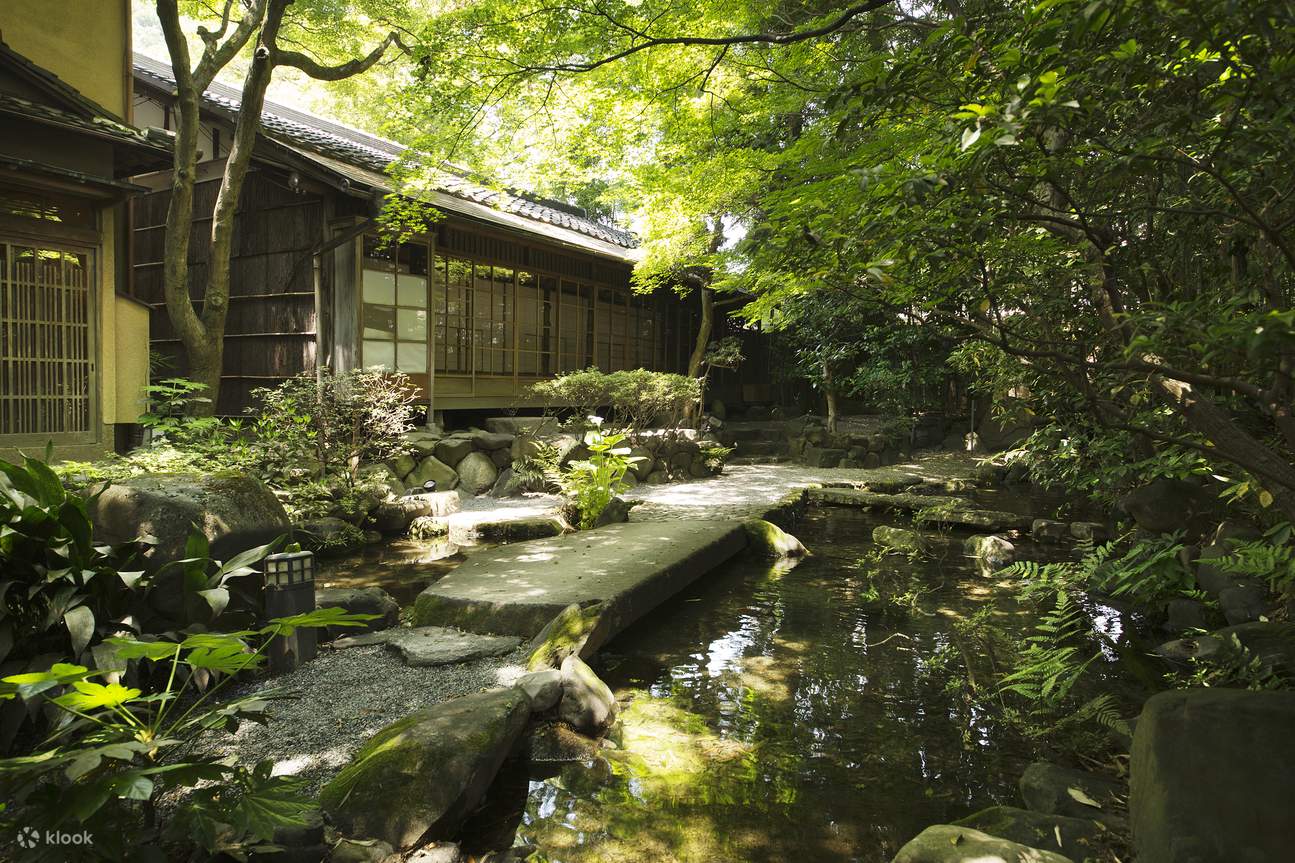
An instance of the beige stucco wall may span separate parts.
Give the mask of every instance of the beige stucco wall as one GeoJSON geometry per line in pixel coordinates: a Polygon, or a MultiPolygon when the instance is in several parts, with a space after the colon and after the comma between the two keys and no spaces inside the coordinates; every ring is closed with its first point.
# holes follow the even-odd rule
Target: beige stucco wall
{"type": "Polygon", "coordinates": [[[120,117],[129,119],[131,62],[130,0],[0,0],[0,37],[15,50],[57,75],[63,80],[120,117]]]}
{"type": "Polygon", "coordinates": [[[144,412],[143,391],[149,381],[149,311],[146,306],[119,295],[115,299],[115,371],[114,403],[112,414],[105,408],[105,423],[133,423],[144,412]]]}

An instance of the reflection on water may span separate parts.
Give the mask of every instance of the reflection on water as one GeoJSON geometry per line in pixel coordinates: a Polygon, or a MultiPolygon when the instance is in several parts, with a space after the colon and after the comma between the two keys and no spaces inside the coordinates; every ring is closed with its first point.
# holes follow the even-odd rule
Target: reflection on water
{"type": "Polygon", "coordinates": [[[915,565],[891,556],[880,566],[915,575],[921,589],[907,608],[879,599],[857,562],[869,549],[877,517],[849,509],[811,510],[795,532],[815,554],[790,571],[744,560],[716,573],[640,622],[603,650],[598,671],[628,703],[616,743],[593,764],[567,764],[556,776],[532,782],[517,840],[540,847],[539,859],[564,863],[593,861],[885,861],[926,825],[958,819],[986,805],[1017,802],[1016,782],[1031,756],[1018,739],[996,729],[947,677],[961,666],[942,664],[958,645],[954,623],[988,607],[1002,630],[1020,632],[1032,619],[1006,591],[975,575],[960,554],[961,534],[940,540],[937,560],[915,565]]]}
{"type": "Polygon", "coordinates": [[[342,588],[380,587],[392,595],[402,607],[412,604],[419,592],[457,567],[464,558],[460,548],[446,540],[398,540],[368,546],[344,557],[321,560],[315,582],[319,587],[342,588]]]}

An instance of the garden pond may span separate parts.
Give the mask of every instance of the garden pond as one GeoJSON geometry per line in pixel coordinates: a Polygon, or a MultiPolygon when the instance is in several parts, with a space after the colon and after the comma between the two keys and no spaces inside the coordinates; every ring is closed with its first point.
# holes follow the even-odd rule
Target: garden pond
{"type": "MultiPolygon", "coordinates": [[[[794,530],[813,554],[795,566],[740,559],[713,573],[624,632],[601,652],[594,665],[625,706],[615,744],[590,761],[554,765],[545,777],[504,772],[496,783],[491,803],[468,828],[465,850],[533,844],[548,863],[610,863],[614,861],[888,861],[905,842],[930,824],[949,822],[994,804],[1018,805],[1017,780],[1038,753],[1024,738],[999,726],[965,694],[966,654],[978,648],[960,627],[977,615],[1006,637],[1025,635],[1039,614],[1032,606],[1018,603],[1011,585],[980,576],[961,550],[966,534],[935,535],[930,558],[879,557],[870,537],[874,527],[895,519],[850,508],[811,508],[794,530]]],[[[1112,648],[1101,657],[1103,678],[1122,681],[1132,625],[1116,610],[1094,605],[1089,608],[1112,648]]],[[[1063,551],[1018,543],[1019,557],[1055,558],[1063,551]]],[[[1010,496],[997,494],[991,505],[1006,510],[1010,496]]]]}

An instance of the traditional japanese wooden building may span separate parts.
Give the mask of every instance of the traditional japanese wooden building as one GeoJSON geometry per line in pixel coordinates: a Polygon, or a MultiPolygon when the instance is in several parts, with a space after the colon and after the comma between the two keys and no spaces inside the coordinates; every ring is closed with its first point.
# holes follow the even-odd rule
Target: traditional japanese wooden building
{"type": "Polygon", "coordinates": [[[49,443],[61,458],[91,458],[110,452],[143,410],[142,391],[148,380],[149,310],[128,295],[126,199],[145,190],[129,181],[129,176],[170,164],[168,137],[131,126],[130,0],[75,0],[56,16],[42,0],[5,0],[0,10],[0,455],[13,459],[19,450],[38,456],[49,443]]]}
{"type": "MultiPolygon", "coordinates": [[[[525,391],[534,381],[594,365],[605,371],[633,368],[683,371],[695,337],[697,297],[643,296],[630,291],[630,274],[636,258],[635,237],[564,204],[483,186],[462,174],[445,171],[419,198],[445,215],[428,232],[392,247],[380,237],[374,217],[393,184],[385,171],[404,151],[400,145],[282,105],[267,102],[253,164],[240,200],[231,276],[232,286],[218,414],[239,414],[251,404],[251,391],[324,364],[337,370],[374,366],[408,373],[434,411],[526,406],[525,391]]],[[[133,202],[131,264],[136,295],[153,307],[153,348],[174,356],[181,373],[185,362],[165,312],[162,293],[163,232],[169,193],[168,172],[133,178],[155,190],[133,202]]],[[[195,239],[206,233],[239,103],[237,90],[216,84],[203,98],[202,160],[196,196],[195,239]]],[[[174,86],[169,66],[136,54],[134,112],[138,123],[169,129],[174,86]]],[[[194,241],[190,269],[196,285],[203,271],[206,244],[194,241]]]]}

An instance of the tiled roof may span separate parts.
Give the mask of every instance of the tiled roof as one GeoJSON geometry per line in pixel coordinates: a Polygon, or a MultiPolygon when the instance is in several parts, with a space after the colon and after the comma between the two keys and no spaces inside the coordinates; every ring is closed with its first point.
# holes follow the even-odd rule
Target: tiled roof
{"type": "MultiPolygon", "coordinates": [[[[262,114],[262,131],[271,138],[299,150],[309,151],[378,174],[382,173],[408,149],[399,144],[292,108],[267,101],[262,114]]],[[[559,204],[537,200],[519,193],[492,189],[444,169],[436,179],[436,188],[449,196],[507,212],[531,221],[575,232],[624,249],[633,249],[637,244],[633,233],[563,210],[559,204]]],[[[137,53],[134,61],[136,77],[169,92],[176,86],[169,65],[137,53]]],[[[203,96],[207,107],[228,116],[236,113],[241,103],[239,90],[215,82],[203,96]]]]}
{"type": "Polygon", "coordinates": [[[12,94],[0,93],[0,111],[29,119],[37,122],[68,127],[126,143],[155,148],[166,146],[161,142],[153,139],[149,134],[114,119],[108,114],[86,117],[46,104],[34,102],[12,94]]]}

